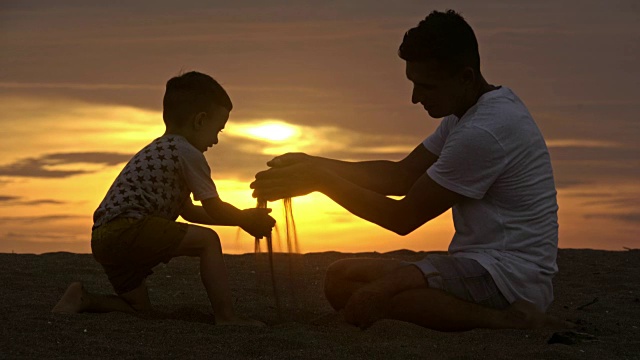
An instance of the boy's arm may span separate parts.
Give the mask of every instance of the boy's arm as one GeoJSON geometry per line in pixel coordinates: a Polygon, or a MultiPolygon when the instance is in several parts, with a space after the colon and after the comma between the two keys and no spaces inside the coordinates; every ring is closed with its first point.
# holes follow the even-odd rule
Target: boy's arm
{"type": "Polygon", "coordinates": [[[181,214],[184,219],[191,222],[208,225],[233,226],[238,226],[249,233],[254,236],[261,237],[268,235],[275,224],[275,220],[268,214],[272,209],[256,209],[254,208],[241,210],[230,204],[223,201],[218,197],[202,200],[203,207],[195,205],[190,201],[186,204],[181,214]]]}
{"type": "MultiPolygon", "coordinates": [[[[186,220],[193,223],[209,225],[234,226],[239,226],[238,219],[241,216],[237,213],[235,217],[232,215],[222,219],[218,216],[214,217],[210,216],[203,206],[194,205],[191,201],[188,201],[180,215],[186,220]]],[[[210,207],[215,210],[213,213],[218,215],[224,212],[228,213],[233,211],[233,208],[239,212],[240,210],[227,203],[223,202],[219,197],[215,197],[216,201],[211,202],[210,207]],[[223,204],[229,205],[232,209],[224,209],[225,207],[223,204]]]]}
{"type": "Polygon", "coordinates": [[[374,161],[350,162],[313,156],[301,153],[290,153],[275,158],[268,163],[269,166],[277,168],[291,165],[301,162],[311,162],[313,166],[328,170],[335,174],[356,185],[383,195],[406,195],[418,178],[437,160],[437,156],[429,151],[420,143],[414,150],[401,161],[388,161],[384,160],[374,161]]]}

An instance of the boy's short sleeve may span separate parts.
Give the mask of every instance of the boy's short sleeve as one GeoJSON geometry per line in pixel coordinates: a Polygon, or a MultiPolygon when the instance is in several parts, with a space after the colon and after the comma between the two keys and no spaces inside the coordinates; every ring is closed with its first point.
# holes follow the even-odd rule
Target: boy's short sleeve
{"type": "Polygon", "coordinates": [[[506,154],[502,146],[494,136],[486,130],[475,126],[466,126],[458,129],[449,135],[437,161],[427,170],[427,174],[438,184],[450,190],[467,197],[477,199],[481,199],[502,172],[506,164],[506,154]]]}
{"type": "Polygon", "coordinates": [[[200,201],[219,196],[215,185],[211,177],[211,170],[203,154],[194,148],[182,153],[181,160],[185,181],[189,189],[193,194],[194,200],[200,201]]]}

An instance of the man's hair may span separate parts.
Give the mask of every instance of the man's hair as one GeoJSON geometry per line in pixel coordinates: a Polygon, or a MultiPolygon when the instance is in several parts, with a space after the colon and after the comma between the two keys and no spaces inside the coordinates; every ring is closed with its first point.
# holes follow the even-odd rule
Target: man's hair
{"type": "Polygon", "coordinates": [[[460,14],[452,10],[448,10],[445,12],[433,11],[415,27],[406,32],[397,54],[406,61],[417,62],[423,62],[434,60],[445,66],[451,73],[469,66],[479,73],[480,67],[480,60],[477,40],[471,27],[460,14]]]}
{"type": "Polygon", "coordinates": [[[223,107],[229,111],[232,109],[232,103],[229,96],[219,83],[210,76],[196,71],[191,71],[172,78],[166,84],[166,89],[163,101],[163,118],[166,125],[180,125],[183,121],[200,112],[210,112],[212,105],[217,105],[223,107]]]}

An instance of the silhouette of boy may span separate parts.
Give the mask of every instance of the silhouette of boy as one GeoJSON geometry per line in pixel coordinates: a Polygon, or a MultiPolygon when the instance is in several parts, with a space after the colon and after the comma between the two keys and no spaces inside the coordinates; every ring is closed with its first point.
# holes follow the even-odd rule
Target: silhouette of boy
{"type": "Polygon", "coordinates": [[[166,127],[165,133],[133,156],[113,183],[94,215],[91,244],[94,257],[103,267],[117,295],[98,295],[87,292],[79,282],[72,283],[52,311],[64,313],[121,311],[130,312],[150,310],[151,306],[145,281],[154,266],[178,256],[194,256],[200,258],[201,278],[213,308],[216,324],[240,324],[261,325],[259,321],[238,316],[234,312],[219,236],[209,228],[175,221],[179,215],[190,222],[208,225],[239,226],[254,237],[262,237],[270,233],[276,221],[268,215],[270,209],[239,209],[221,200],[210,176],[210,169],[203,154],[208,148],[218,143],[218,135],[224,128],[233,105],[227,93],[211,76],[197,72],[189,72],[168,80],[163,101],[163,117],[166,127]],[[193,205],[189,194],[203,205],[193,205]]]}

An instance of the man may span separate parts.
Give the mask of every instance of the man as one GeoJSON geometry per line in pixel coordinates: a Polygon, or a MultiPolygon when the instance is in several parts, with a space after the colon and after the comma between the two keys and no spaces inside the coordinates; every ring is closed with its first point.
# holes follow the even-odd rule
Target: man
{"type": "Polygon", "coordinates": [[[543,314],[553,299],[552,278],[557,271],[557,202],[550,158],[542,135],[522,101],[508,88],[489,84],[481,74],[477,40],[472,29],[459,14],[450,10],[446,12],[434,11],[405,35],[398,54],[406,63],[406,76],[413,84],[412,102],[423,106],[432,118],[444,118],[437,129],[400,162],[385,161],[345,162],[297,153],[278,156],[267,164],[272,168],[257,174],[253,186],[255,197],[270,201],[320,191],[355,215],[402,235],[407,234],[451,208],[456,232],[449,247],[449,255],[431,255],[415,264],[385,259],[345,259],[332,264],[327,272],[324,292],[335,310],[343,310],[346,321],[365,328],[380,318],[406,320],[435,330],[456,331],[477,328],[529,328],[570,325],[543,314]],[[399,201],[385,195],[403,195],[399,201]]]}

